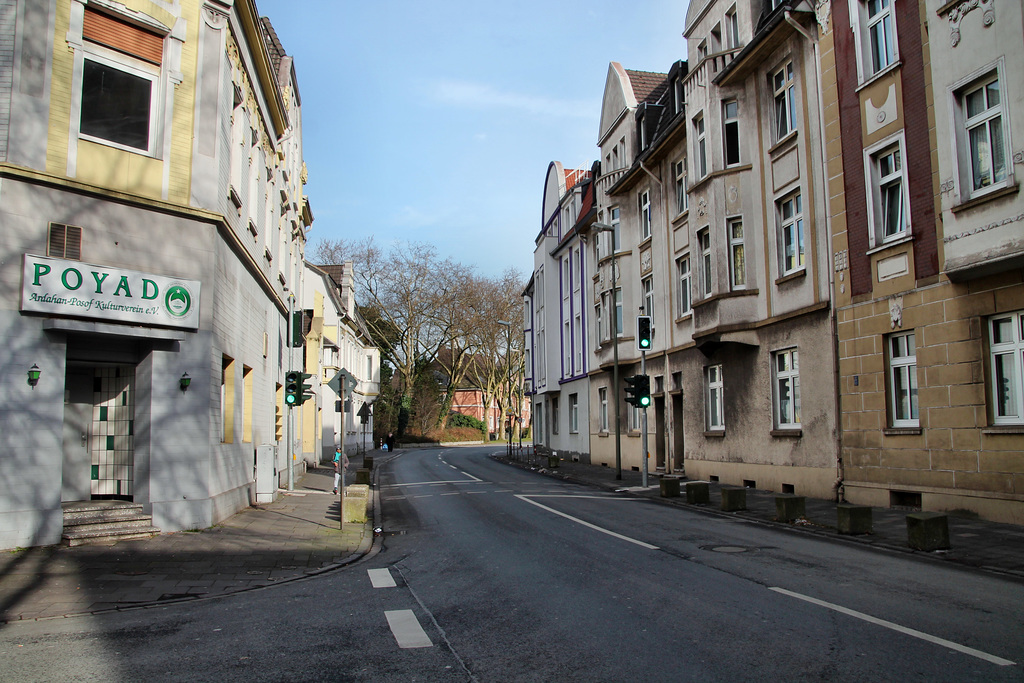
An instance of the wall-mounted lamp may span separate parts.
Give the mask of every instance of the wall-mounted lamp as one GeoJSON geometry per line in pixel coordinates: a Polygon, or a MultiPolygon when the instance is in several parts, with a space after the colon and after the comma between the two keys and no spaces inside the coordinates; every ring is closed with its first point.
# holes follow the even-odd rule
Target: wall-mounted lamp
{"type": "Polygon", "coordinates": [[[191,382],[191,379],[186,371],[185,371],[179,380],[179,385],[182,392],[185,392],[188,388],[191,382]]]}
{"type": "Polygon", "coordinates": [[[39,378],[40,380],[41,371],[35,363],[27,372],[28,376],[28,384],[34,388],[38,384],[39,378]]]}

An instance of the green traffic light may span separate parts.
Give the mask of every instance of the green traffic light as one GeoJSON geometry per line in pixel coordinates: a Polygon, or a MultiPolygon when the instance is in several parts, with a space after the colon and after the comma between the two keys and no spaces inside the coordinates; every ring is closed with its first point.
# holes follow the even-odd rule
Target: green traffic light
{"type": "Polygon", "coordinates": [[[649,406],[651,401],[649,396],[642,396],[639,398],[640,406],[641,407],[647,407],[649,406]]]}

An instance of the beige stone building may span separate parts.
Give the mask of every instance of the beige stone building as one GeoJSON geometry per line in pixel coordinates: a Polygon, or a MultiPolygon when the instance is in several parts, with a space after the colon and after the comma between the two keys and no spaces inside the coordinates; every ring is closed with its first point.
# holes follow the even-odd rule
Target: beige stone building
{"type": "Polygon", "coordinates": [[[836,69],[837,97],[826,99],[828,170],[831,196],[842,419],[843,488],[851,502],[931,510],[962,510],[995,520],[1024,524],[1024,217],[1024,205],[1015,171],[1024,161],[1024,101],[1021,3],[951,2],[850,2],[832,3],[831,29],[824,42],[834,47],[835,59],[825,59],[823,69],[836,69]]]}

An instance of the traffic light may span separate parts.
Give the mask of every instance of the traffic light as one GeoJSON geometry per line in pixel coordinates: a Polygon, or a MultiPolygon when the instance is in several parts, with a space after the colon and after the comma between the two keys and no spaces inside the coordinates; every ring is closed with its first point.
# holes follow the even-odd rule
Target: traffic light
{"type": "Polygon", "coordinates": [[[638,351],[646,351],[652,349],[652,320],[650,316],[637,316],[637,332],[636,339],[638,351]]]}
{"type": "Polygon", "coordinates": [[[289,407],[299,405],[302,401],[301,373],[294,371],[290,371],[286,373],[285,390],[285,396],[284,401],[289,407]]]}
{"type": "Polygon", "coordinates": [[[651,404],[649,375],[636,375],[625,378],[626,385],[626,402],[637,407],[646,408],[651,404]]]}
{"type": "Polygon", "coordinates": [[[313,397],[311,385],[306,381],[313,376],[309,373],[298,373],[300,377],[301,394],[299,402],[300,404],[313,397]]]}
{"type": "Polygon", "coordinates": [[[650,387],[650,377],[647,375],[639,375],[637,384],[637,405],[642,408],[646,408],[651,404],[650,387]]]}

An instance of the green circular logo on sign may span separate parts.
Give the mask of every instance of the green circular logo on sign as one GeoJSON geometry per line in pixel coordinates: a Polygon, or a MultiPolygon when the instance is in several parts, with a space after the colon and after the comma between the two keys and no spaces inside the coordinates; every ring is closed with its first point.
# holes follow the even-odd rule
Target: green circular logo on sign
{"type": "Polygon", "coordinates": [[[191,310],[192,306],[192,296],[188,289],[182,285],[177,284],[168,288],[165,297],[165,304],[168,312],[173,316],[180,318],[187,316],[191,310]]]}

